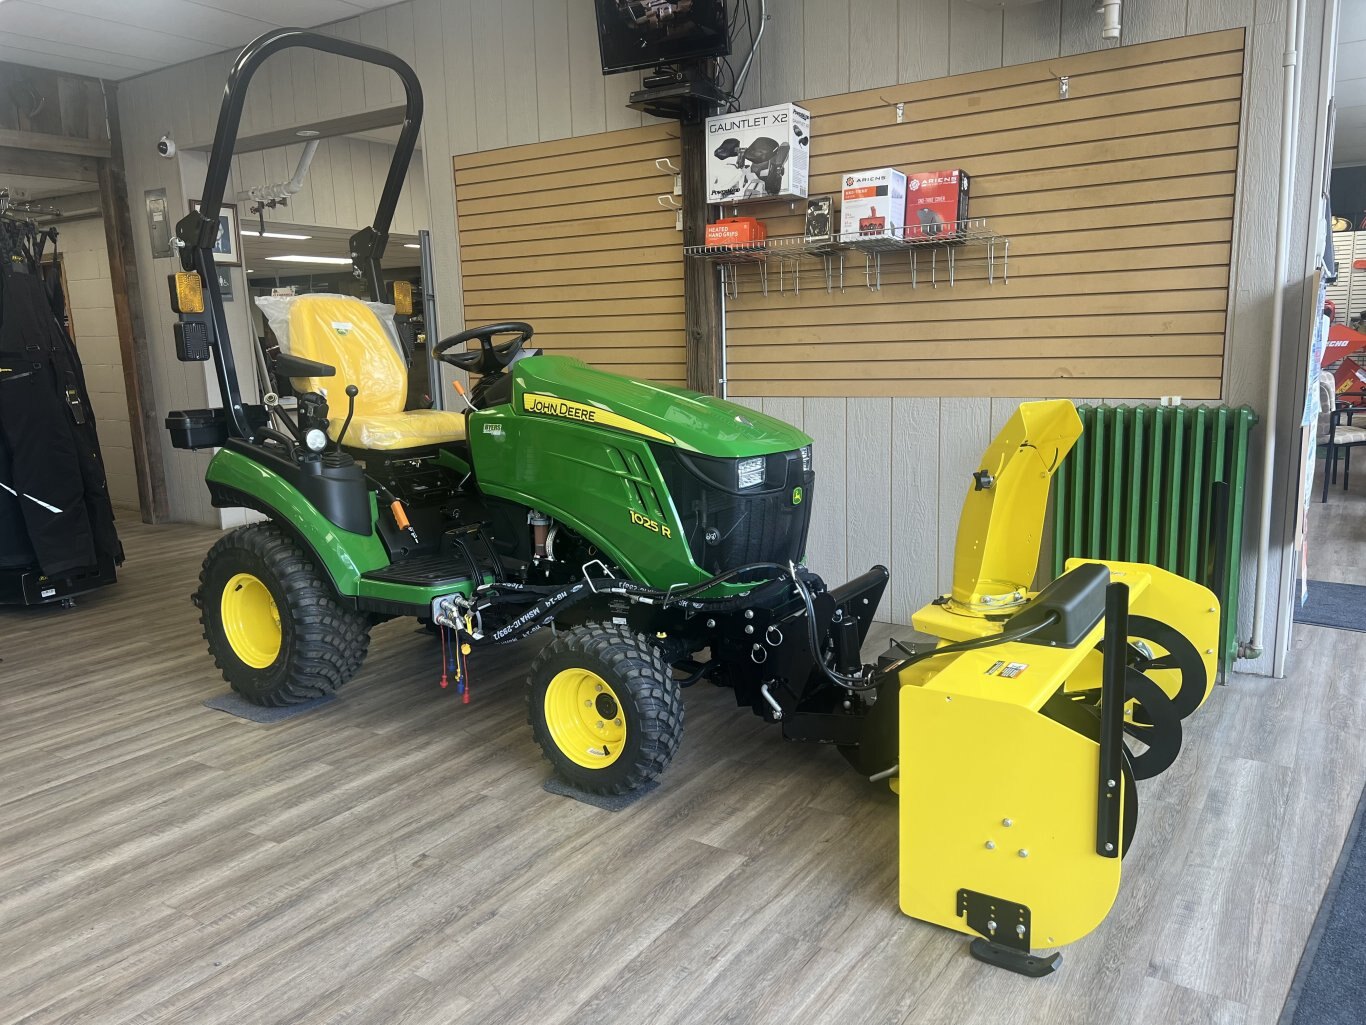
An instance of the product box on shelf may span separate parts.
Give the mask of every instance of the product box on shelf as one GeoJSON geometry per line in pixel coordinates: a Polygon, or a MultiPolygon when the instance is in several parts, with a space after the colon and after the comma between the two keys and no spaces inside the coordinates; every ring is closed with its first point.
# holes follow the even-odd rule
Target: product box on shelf
{"type": "Polygon", "coordinates": [[[707,118],[706,126],[708,203],[723,204],[778,198],[805,198],[807,194],[811,122],[809,112],[794,104],[788,103],[707,118]]]}
{"type": "Polygon", "coordinates": [[[823,246],[833,242],[836,232],[837,224],[835,217],[834,198],[830,195],[822,195],[809,198],[807,203],[803,236],[806,244],[812,246],[823,246]]]}
{"type": "Polygon", "coordinates": [[[906,238],[916,240],[954,241],[965,233],[968,216],[969,174],[959,169],[913,172],[907,176],[906,215],[906,238]]]}
{"type": "Polygon", "coordinates": [[[708,224],[705,231],[705,245],[712,246],[742,247],[749,246],[759,247],[766,239],[766,228],[763,222],[749,216],[739,216],[720,219],[708,224]]]}
{"type": "Polygon", "coordinates": [[[883,237],[900,238],[905,224],[907,179],[904,173],[891,167],[848,173],[842,179],[841,233],[845,237],[883,237]]]}

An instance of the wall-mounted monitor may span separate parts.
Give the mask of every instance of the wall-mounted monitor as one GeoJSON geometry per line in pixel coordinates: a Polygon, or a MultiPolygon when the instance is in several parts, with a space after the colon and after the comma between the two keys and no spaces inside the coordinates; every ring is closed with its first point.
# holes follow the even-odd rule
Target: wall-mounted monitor
{"type": "Polygon", "coordinates": [[[730,55],[727,0],[595,0],[603,73],[609,74],[730,55]]]}

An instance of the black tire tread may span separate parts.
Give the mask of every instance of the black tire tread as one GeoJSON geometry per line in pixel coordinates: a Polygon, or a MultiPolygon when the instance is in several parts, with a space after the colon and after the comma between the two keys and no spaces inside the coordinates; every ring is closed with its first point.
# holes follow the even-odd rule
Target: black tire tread
{"type": "Polygon", "coordinates": [[[358,672],[368,652],[370,638],[368,617],[343,606],[312,560],[282,528],[270,523],[256,523],[235,529],[219,539],[207,553],[199,579],[200,622],[215,663],[232,688],[252,702],[270,707],[285,706],[332,694],[358,672]],[[275,575],[286,599],[276,607],[292,618],[294,640],[285,671],[267,694],[254,694],[241,687],[233,675],[238,663],[220,653],[211,629],[209,607],[219,596],[208,594],[206,578],[213,562],[243,551],[263,561],[275,575]]]}
{"type": "Polygon", "coordinates": [[[556,747],[536,709],[537,678],[545,664],[561,656],[588,656],[611,668],[632,694],[640,710],[642,741],[629,764],[613,763],[611,777],[587,783],[578,779],[569,780],[574,785],[602,795],[620,795],[630,792],[663,772],[677,751],[682,737],[684,713],[681,691],[659,650],[645,637],[617,624],[588,623],[564,632],[542,650],[532,662],[526,682],[528,721],[545,758],[560,769],[551,752],[556,747]]]}

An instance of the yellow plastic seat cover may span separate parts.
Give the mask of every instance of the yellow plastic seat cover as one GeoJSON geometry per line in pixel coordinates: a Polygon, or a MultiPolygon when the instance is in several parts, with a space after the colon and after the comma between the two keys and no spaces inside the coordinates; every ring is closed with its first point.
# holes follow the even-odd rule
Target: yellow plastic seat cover
{"type": "MultiPolygon", "coordinates": [[[[389,414],[371,413],[362,421],[359,413],[347,433],[346,444],[350,447],[379,451],[392,451],[463,440],[466,436],[466,421],[462,413],[428,409],[420,409],[389,414]]],[[[342,417],[334,422],[333,429],[339,429],[342,417]]]]}
{"type": "Polygon", "coordinates": [[[346,385],[356,384],[355,413],[344,440],[349,447],[382,451],[406,449],[462,440],[467,436],[464,414],[437,410],[404,410],[407,397],[407,371],[397,345],[374,311],[361,301],[347,296],[303,296],[296,297],[289,306],[288,347],[290,354],[336,367],[336,377],[291,379],[296,391],[315,391],[327,396],[330,410],[329,434],[335,441],[347,417],[346,385]]]}

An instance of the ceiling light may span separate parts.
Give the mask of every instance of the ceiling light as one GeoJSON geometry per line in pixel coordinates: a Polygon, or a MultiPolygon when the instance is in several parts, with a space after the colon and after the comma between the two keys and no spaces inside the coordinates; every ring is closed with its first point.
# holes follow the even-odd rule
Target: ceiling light
{"type": "Polygon", "coordinates": [[[353,261],[349,258],[292,254],[288,255],[271,256],[264,258],[270,261],[338,265],[350,265],[353,261]]]}
{"type": "Polygon", "coordinates": [[[316,138],[320,136],[320,131],[312,129],[301,129],[295,132],[297,137],[309,139],[312,138],[316,138]]]}
{"type": "Polygon", "coordinates": [[[269,238],[269,239],[292,240],[310,240],[313,236],[302,234],[294,234],[268,231],[262,232],[256,230],[242,229],[240,233],[245,236],[269,238]]]}
{"type": "Polygon", "coordinates": [[[420,244],[416,243],[405,243],[403,248],[415,249],[419,249],[421,248],[420,244]]]}

